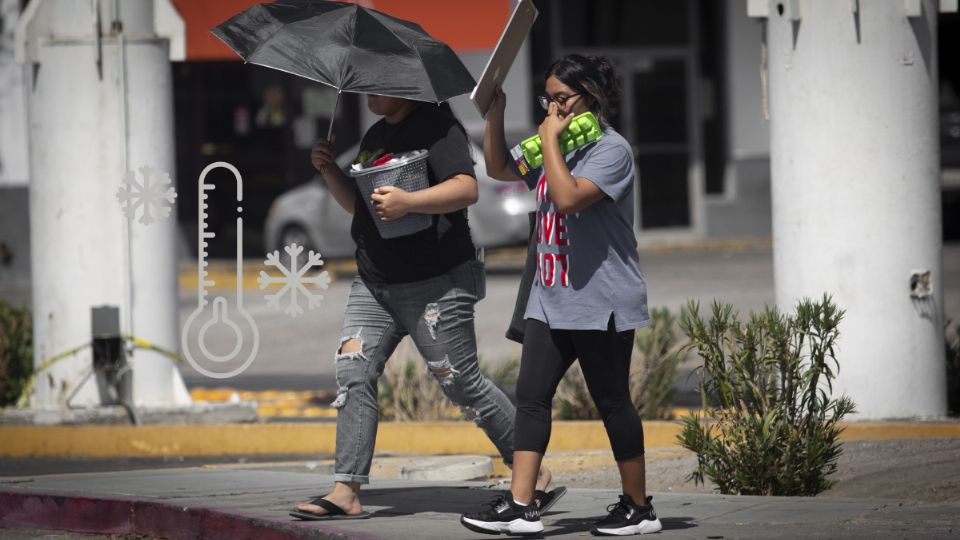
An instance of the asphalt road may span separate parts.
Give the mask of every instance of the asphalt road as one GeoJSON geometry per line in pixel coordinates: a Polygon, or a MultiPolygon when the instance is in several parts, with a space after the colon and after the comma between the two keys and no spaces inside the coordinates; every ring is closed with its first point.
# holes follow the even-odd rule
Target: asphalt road
{"type": "MultiPolygon", "coordinates": [[[[259,328],[261,342],[257,358],[249,368],[238,376],[224,380],[210,379],[184,365],[183,374],[188,386],[218,387],[225,386],[250,390],[278,389],[299,390],[336,388],[333,357],[339,341],[340,329],[351,279],[347,276],[330,284],[319,307],[294,317],[268,306],[259,290],[246,290],[244,302],[259,328]]],[[[648,283],[650,307],[666,306],[676,313],[689,299],[698,300],[705,308],[714,298],[730,303],[742,313],[774,304],[772,253],[768,248],[742,250],[680,250],[641,253],[641,264],[648,283]]],[[[520,279],[519,271],[499,271],[487,273],[487,297],[476,306],[476,330],[481,361],[495,365],[520,355],[520,345],[505,339],[504,334],[512,312],[520,279]]],[[[960,320],[960,243],[944,246],[944,268],[945,310],[948,319],[960,320]]],[[[181,322],[196,305],[195,291],[180,291],[181,322]]],[[[227,346],[213,343],[211,349],[225,354],[227,346]]],[[[680,380],[680,391],[690,385],[680,380]]]]}
{"type": "MultiPolygon", "coordinates": [[[[241,374],[227,380],[212,380],[185,365],[183,373],[188,386],[228,386],[250,390],[335,388],[333,356],[339,341],[340,329],[351,281],[348,276],[330,284],[319,307],[294,317],[268,306],[259,290],[245,290],[244,304],[256,322],[260,332],[260,346],[257,360],[241,374]]],[[[743,310],[757,309],[773,301],[772,262],[769,250],[756,251],[702,252],[683,252],[647,255],[643,260],[644,271],[650,285],[649,298],[650,306],[667,306],[675,312],[691,297],[705,304],[714,298],[720,298],[743,310]]],[[[475,322],[481,362],[497,365],[520,355],[521,345],[505,339],[504,334],[515,303],[521,272],[508,270],[487,273],[487,297],[477,305],[475,322]]],[[[195,291],[181,292],[181,321],[185,320],[196,304],[195,291]]],[[[212,351],[221,354],[228,352],[225,344],[217,344],[216,334],[210,334],[214,339],[208,339],[212,351]]],[[[224,294],[231,303],[236,296],[225,290],[224,294]]]]}

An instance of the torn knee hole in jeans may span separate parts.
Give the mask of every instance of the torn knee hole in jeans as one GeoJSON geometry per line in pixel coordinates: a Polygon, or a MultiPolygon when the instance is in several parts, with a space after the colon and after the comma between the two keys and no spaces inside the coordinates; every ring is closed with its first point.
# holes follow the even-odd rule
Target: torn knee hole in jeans
{"type": "Polygon", "coordinates": [[[362,356],[363,344],[360,338],[362,330],[360,330],[353,336],[346,336],[341,338],[335,357],[336,361],[352,359],[362,356]],[[348,351],[344,351],[344,349],[352,349],[348,351]]]}
{"type": "MultiPolygon", "coordinates": [[[[362,350],[362,342],[360,338],[361,331],[357,331],[357,335],[342,337],[335,357],[336,362],[355,360],[364,358],[362,350]],[[344,352],[345,348],[354,350],[344,352]]],[[[338,388],[335,400],[331,403],[331,407],[338,409],[343,407],[346,402],[349,386],[341,384],[338,376],[338,388]]]]}
{"type": "Polygon", "coordinates": [[[424,312],[424,320],[430,333],[432,338],[435,340],[437,339],[436,329],[439,318],[440,312],[438,303],[431,303],[426,305],[424,312]]]}
{"type": "Polygon", "coordinates": [[[433,362],[427,361],[428,368],[433,376],[444,386],[455,384],[456,377],[461,373],[453,367],[448,357],[445,356],[442,360],[433,362]]]}

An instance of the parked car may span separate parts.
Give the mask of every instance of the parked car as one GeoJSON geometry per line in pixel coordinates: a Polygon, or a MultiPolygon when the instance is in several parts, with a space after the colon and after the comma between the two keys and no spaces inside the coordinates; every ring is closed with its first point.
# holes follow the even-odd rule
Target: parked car
{"type": "MultiPolygon", "coordinates": [[[[338,204],[327,188],[322,175],[318,173],[310,181],[278,196],[271,206],[265,224],[265,243],[268,251],[278,250],[292,242],[320,252],[325,259],[352,257],[355,251],[355,245],[350,235],[351,215],[338,204]]],[[[479,201],[467,210],[473,241],[477,246],[496,247],[527,243],[529,226],[527,214],[535,210],[535,198],[522,182],[500,182],[487,176],[482,151],[477,145],[471,143],[478,183],[479,201]]],[[[336,161],[345,171],[360,148],[356,145],[341,154],[336,161]]]]}

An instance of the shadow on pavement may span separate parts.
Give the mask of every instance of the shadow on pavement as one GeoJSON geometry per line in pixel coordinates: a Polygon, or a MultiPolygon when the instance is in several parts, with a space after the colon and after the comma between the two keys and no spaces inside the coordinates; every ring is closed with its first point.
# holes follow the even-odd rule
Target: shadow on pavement
{"type": "Polygon", "coordinates": [[[420,487],[381,489],[374,488],[364,489],[360,495],[364,507],[386,507],[372,512],[372,517],[384,517],[408,515],[426,512],[447,513],[459,514],[478,510],[481,506],[499,495],[499,492],[482,488],[466,487],[427,486],[420,487]]]}
{"type": "MultiPolygon", "coordinates": [[[[384,507],[371,513],[373,518],[411,515],[426,513],[436,513],[457,514],[479,510],[485,504],[497,497],[501,492],[484,488],[431,486],[421,487],[386,489],[363,489],[362,498],[365,507],[384,507]]],[[[596,515],[586,518],[556,518],[568,513],[562,507],[565,502],[561,501],[545,515],[547,529],[541,537],[548,537],[579,533],[587,533],[594,522],[605,516],[605,508],[597,507],[596,515]]],[[[679,530],[697,527],[692,517],[660,517],[665,530],[679,530]]]]}
{"type": "Polygon", "coordinates": [[[693,528],[698,526],[695,522],[694,518],[690,517],[661,517],[660,519],[663,526],[663,530],[679,530],[693,528]]]}

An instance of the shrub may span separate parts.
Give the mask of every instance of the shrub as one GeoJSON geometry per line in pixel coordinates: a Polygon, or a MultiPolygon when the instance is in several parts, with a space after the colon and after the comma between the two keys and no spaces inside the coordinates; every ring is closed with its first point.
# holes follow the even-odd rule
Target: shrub
{"type": "Polygon", "coordinates": [[[558,419],[567,420],[586,420],[599,419],[599,414],[588,391],[585,380],[579,364],[575,362],[567,371],[557,388],[553,402],[553,416],[558,419]]]}
{"type": "Polygon", "coordinates": [[[847,396],[831,399],[832,382],[839,367],[835,354],[840,322],[844,315],[826,294],[819,303],[806,299],[799,302],[794,315],[784,315],[774,308],[751,314],[749,322],[741,323],[730,305],[713,302],[711,319],[706,323],[700,316],[698,303],[691,302],[682,311],[680,325],[703,360],[700,370],[700,386],[705,418],[697,414],[685,419],[678,439],[681,445],[697,454],[698,467],[689,477],[697,483],[703,483],[705,475],[725,494],[774,495],[814,495],[830,488],[835,483],[826,478],[834,472],[841,450],[838,440],[841,418],[854,411],[854,404],[847,396]]]}
{"type": "Polygon", "coordinates": [[[488,364],[480,356],[479,361],[479,366],[481,371],[491,382],[502,390],[509,396],[515,395],[515,390],[518,376],[520,361],[519,357],[513,357],[502,363],[497,367],[492,367],[488,364]]]}
{"type": "MultiPolygon", "coordinates": [[[[405,338],[387,363],[379,385],[379,396],[380,418],[384,420],[407,421],[424,421],[464,419],[465,415],[443,393],[441,386],[427,368],[426,363],[409,338],[405,338]]],[[[497,386],[506,391],[515,387],[519,363],[519,359],[513,358],[497,367],[491,368],[480,360],[480,371],[497,386]]]]}
{"type": "Polygon", "coordinates": [[[378,398],[380,409],[380,419],[385,420],[408,421],[426,421],[456,418],[460,416],[459,411],[442,392],[440,384],[428,371],[424,360],[409,338],[405,338],[388,361],[379,385],[378,398]]]}
{"type": "MultiPolygon", "coordinates": [[[[673,384],[677,376],[677,367],[683,357],[685,342],[678,339],[676,328],[676,318],[666,307],[651,310],[651,326],[637,330],[634,340],[629,383],[633,403],[643,419],[667,419],[672,417],[672,407],[674,396],[673,384]]],[[[599,419],[599,414],[589,394],[579,363],[575,363],[566,373],[557,390],[554,400],[554,416],[559,419],[570,420],[599,419]]]]}
{"type": "MultiPolygon", "coordinates": [[[[630,377],[630,386],[634,404],[644,419],[669,418],[672,413],[673,391],[672,386],[677,376],[677,366],[683,356],[685,342],[678,339],[676,317],[666,309],[653,309],[651,313],[651,326],[636,331],[630,377]]],[[[387,364],[379,385],[380,418],[384,420],[423,421],[465,418],[459,409],[447,399],[436,380],[429,372],[423,359],[408,337],[403,340],[387,364]]],[[[554,416],[559,419],[599,419],[598,414],[588,391],[579,365],[574,362],[559,386],[554,401],[554,416]]],[[[509,395],[514,393],[520,362],[519,358],[513,358],[495,368],[480,360],[480,368],[484,375],[509,395]]]]}
{"type": "Polygon", "coordinates": [[[667,419],[672,418],[674,395],[673,385],[677,377],[679,361],[685,356],[686,339],[678,340],[676,318],[667,308],[658,308],[651,311],[651,326],[636,331],[630,376],[630,385],[633,401],[642,418],[647,419],[667,419]]]}
{"type": "Polygon", "coordinates": [[[16,403],[33,372],[32,322],[30,310],[13,307],[4,302],[0,302],[0,407],[16,403]]]}

